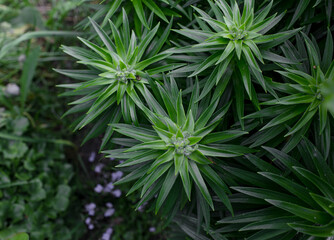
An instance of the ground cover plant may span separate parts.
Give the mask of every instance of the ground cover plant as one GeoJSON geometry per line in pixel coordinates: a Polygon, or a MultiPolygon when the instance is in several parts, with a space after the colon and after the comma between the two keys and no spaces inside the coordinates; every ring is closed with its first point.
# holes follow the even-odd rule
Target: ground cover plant
{"type": "Polygon", "coordinates": [[[58,51],[61,42],[73,41],[73,31],[59,30],[62,24],[57,21],[74,23],[82,19],[81,14],[87,10],[69,10],[78,6],[78,2],[59,1],[55,4],[36,2],[9,1],[0,6],[1,10],[0,79],[0,170],[1,174],[0,187],[0,216],[0,239],[12,240],[33,239],[37,240],[52,239],[85,239],[110,238],[111,233],[117,239],[126,238],[130,239],[137,235],[142,236],[137,239],[149,239],[161,231],[159,224],[150,215],[134,212],[128,207],[135,200],[120,198],[125,189],[113,188],[111,183],[120,178],[120,172],[114,171],[111,167],[101,170],[99,159],[92,156],[98,151],[98,144],[91,149],[79,150],[76,146],[76,140],[68,127],[70,122],[61,119],[66,103],[58,99],[56,88],[58,74],[49,71],[51,65],[62,65],[66,57],[58,51]],[[97,191],[106,183],[111,192],[97,191]],[[87,211],[88,208],[95,205],[94,211],[87,211]],[[127,221],[123,220],[127,215],[127,221]]]}
{"type": "Polygon", "coordinates": [[[0,86],[0,111],[1,179],[1,201],[0,239],[56,239],[63,238],[62,234],[66,233],[64,239],[80,239],[85,233],[84,223],[76,220],[80,217],[80,206],[74,204],[78,197],[76,193],[79,186],[76,182],[75,167],[65,153],[66,146],[76,148],[71,142],[61,138],[64,132],[59,124],[59,119],[54,113],[58,111],[60,104],[55,101],[56,96],[47,96],[51,84],[47,84],[47,77],[44,70],[38,70],[39,61],[49,61],[55,57],[52,53],[52,49],[46,40],[38,45],[35,41],[38,36],[43,37],[57,35],[69,35],[68,33],[43,30],[25,33],[28,29],[43,28],[43,19],[35,7],[26,4],[9,2],[5,5],[1,5],[1,27],[2,25],[0,52],[1,77],[0,86]],[[15,8],[16,3],[21,5],[22,9],[15,8]],[[36,71],[41,77],[33,78],[36,71]]]}
{"type": "MultiPolygon", "coordinates": [[[[3,211],[0,228],[8,228],[22,221],[24,208],[38,210],[27,198],[43,202],[42,185],[48,200],[44,209],[48,209],[49,222],[57,216],[72,215],[70,206],[80,206],[77,221],[64,217],[74,226],[67,224],[68,239],[199,239],[230,240],[239,239],[331,239],[334,235],[334,151],[333,147],[334,87],[333,0],[160,0],[109,1],[61,1],[52,8],[44,27],[58,31],[40,31],[16,35],[4,34],[16,40],[11,42],[4,38],[0,52],[0,63],[5,66],[0,102],[4,105],[0,117],[0,155],[3,159],[3,178],[0,186],[5,186],[0,206],[12,201],[8,214],[3,211]],[[58,51],[52,67],[44,66],[53,77],[60,93],[56,109],[63,112],[63,116],[49,121],[68,126],[61,137],[72,134],[70,141],[51,138],[45,145],[38,143],[38,135],[28,129],[34,126],[26,112],[29,90],[39,56],[43,56],[38,48],[29,50],[21,72],[5,55],[19,56],[23,41],[31,38],[51,35],[58,37],[63,36],[59,51],[51,43],[50,51],[58,51]],[[43,163],[61,167],[68,166],[70,174],[64,177],[48,172],[49,180],[34,171],[43,162],[33,152],[47,152],[52,145],[54,154],[43,163]],[[68,163],[62,154],[66,145],[73,146],[82,144],[71,153],[78,163],[68,163]],[[72,18],[70,29],[76,32],[59,31],[60,26],[54,18],[64,21],[76,14],[81,16],[72,18]],[[7,190],[8,182],[17,177],[21,185],[7,190]],[[24,195],[31,180],[36,189],[24,195]],[[15,83],[15,77],[21,73],[19,88],[15,83]],[[8,197],[16,190],[18,198],[8,197]],[[19,174],[22,167],[30,173],[19,174]],[[32,144],[28,139],[33,135],[35,140],[32,144]],[[78,40],[67,40],[75,35],[78,40]]],[[[20,237],[20,231],[28,233],[23,238],[40,239],[51,239],[57,235],[51,227],[43,230],[39,238],[31,228],[25,227],[10,236],[20,237]]],[[[35,27],[41,28],[43,20],[32,20],[35,27]]],[[[2,16],[7,21],[13,16],[6,11],[2,16]]],[[[43,137],[52,132],[40,130],[43,137]]],[[[1,27],[8,31],[8,25],[2,23],[1,27]]]]}

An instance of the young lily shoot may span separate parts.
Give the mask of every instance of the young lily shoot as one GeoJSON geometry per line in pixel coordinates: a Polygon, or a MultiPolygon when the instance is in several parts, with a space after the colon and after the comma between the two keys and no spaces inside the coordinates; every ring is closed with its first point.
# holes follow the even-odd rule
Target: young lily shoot
{"type": "Polygon", "coordinates": [[[240,156],[253,151],[247,147],[224,143],[229,140],[247,133],[240,131],[231,132],[225,131],[212,133],[217,127],[230,107],[230,102],[219,108],[219,100],[213,101],[203,109],[203,103],[199,101],[199,87],[197,83],[186,111],[182,100],[182,92],[178,90],[173,78],[169,84],[165,82],[166,87],[158,86],[161,98],[164,99],[164,106],[155,107],[159,111],[152,111],[143,106],[143,110],[151,121],[152,127],[140,127],[124,124],[112,124],[115,131],[130,138],[114,139],[115,143],[122,144],[126,142],[126,148],[106,151],[107,156],[127,160],[118,166],[126,168],[131,171],[127,176],[120,180],[119,184],[137,179],[128,194],[140,189],[142,199],[137,206],[150,199],[157,193],[156,212],[165,204],[167,208],[178,206],[177,202],[185,197],[191,202],[193,190],[201,192],[200,198],[205,199],[203,205],[209,205],[213,211],[214,205],[209,188],[219,197],[229,211],[232,212],[231,204],[227,196],[229,192],[219,174],[215,170],[216,158],[231,158],[240,156]],[[179,186],[181,180],[183,189],[179,186]]]}
{"type": "Polygon", "coordinates": [[[67,96],[82,96],[69,104],[76,105],[66,112],[65,115],[81,112],[86,113],[74,123],[74,130],[80,129],[93,122],[93,127],[84,140],[83,143],[92,138],[104,133],[104,137],[101,149],[106,145],[112,133],[112,129],[107,125],[120,121],[121,117],[126,122],[133,122],[138,123],[136,111],[136,106],[131,97],[132,93],[144,85],[148,83],[145,75],[148,73],[153,77],[162,72],[168,70],[169,66],[161,68],[157,63],[161,61],[171,54],[159,52],[168,34],[169,28],[165,30],[164,37],[160,38],[156,37],[157,32],[159,28],[159,23],[151,30],[144,29],[141,38],[137,37],[134,31],[130,32],[129,20],[123,8],[122,17],[123,27],[117,28],[113,22],[109,20],[110,30],[110,35],[105,32],[94,20],[90,19],[91,24],[95,31],[99,40],[102,44],[100,46],[92,42],[79,37],[80,41],[90,49],[83,48],[63,46],[64,52],[79,60],[78,63],[85,65],[88,70],[55,70],[61,73],[80,81],[73,84],[62,84],[60,87],[68,88],[72,90],[62,95],[67,96]],[[149,54],[145,51],[150,45],[154,45],[149,54]]]}
{"type": "Polygon", "coordinates": [[[198,42],[190,47],[186,47],[174,50],[175,53],[207,52],[212,54],[207,58],[202,61],[194,63],[194,67],[189,69],[195,69],[190,76],[194,76],[201,73],[209,68],[213,68],[212,72],[205,84],[201,96],[203,97],[220,81],[229,81],[229,78],[222,78],[225,72],[228,68],[232,68],[239,73],[246,91],[250,99],[253,99],[251,75],[266,91],[268,87],[258,62],[264,64],[264,59],[271,61],[275,58],[275,54],[271,53],[270,49],[280,44],[294,35],[299,29],[271,34],[266,34],[284,17],[284,13],[267,17],[272,7],[273,1],[255,14],[254,7],[255,0],[245,0],[242,14],[237,3],[234,0],[230,6],[225,0],[215,0],[213,1],[208,1],[215,16],[210,16],[204,11],[198,8],[194,7],[196,11],[199,15],[196,19],[200,29],[193,29],[187,28],[175,31],[198,42]]]}

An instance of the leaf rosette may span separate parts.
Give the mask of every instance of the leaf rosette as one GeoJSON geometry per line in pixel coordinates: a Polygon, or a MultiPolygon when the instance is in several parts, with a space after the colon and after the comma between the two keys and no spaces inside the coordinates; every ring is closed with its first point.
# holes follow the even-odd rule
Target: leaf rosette
{"type": "MultiPolygon", "coordinates": [[[[264,63],[264,59],[271,60],[275,59],[277,55],[269,51],[271,48],[280,44],[296,33],[299,29],[283,32],[278,32],[274,34],[265,34],[270,30],[283,18],[284,14],[268,16],[272,6],[272,1],[265,7],[259,11],[255,12],[253,0],[244,1],[244,5],[242,14],[236,1],[229,5],[223,0],[217,0],[213,1],[208,1],[211,7],[214,17],[198,8],[194,7],[199,15],[196,19],[200,29],[193,29],[185,28],[174,31],[198,42],[190,47],[186,47],[174,50],[171,50],[175,53],[185,53],[208,52],[212,54],[202,61],[194,63],[191,67],[186,67],[176,71],[194,71],[190,76],[194,76],[199,74],[211,67],[215,67],[210,76],[206,81],[201,96],[204,97],[220,80],[229,81],[230,75],[222,78],[228,67],[238,70],[242,80],[245,89],[251,100],[256,97],[252,91],[252,87],[251,74],[256,80],[265,90],[269,88],[263,76],[258,62],[264,63]]],[[[284,61],[282,58],[278,58],[284,61]]]]}
{"type": "Polygon", "coordinates": [[[285,41],[295,34],[299,29],[266,34],[278,24],[285,14],[283,13],[279,15],[274,14],[268,17],[273,3],[272,1],[262,9],[255,11],[255,1],[251,0],[244,1],[242,13],[239,8],[239,4],[234,0],[230,6],[225,0],[216,0],[212,1],[208,1],[212,9],[208,13],[196,7],[193,7],[198,14],[195,19],[197,23],[192,25],[194,29],[184,27],[176,32],[198,43],[190,45],[169,51],[173,53],[187,54],[187,57],[180,55],[186,61],[190,61],[189,65],[172,71],[175,77],[192,72],[188,77],[197,76],[205,76],[201,83],[203,87],[200,98],[202,98],[214,89],[219,89],[220,95],[224,92],[231,79],[233,80],[233,86],[236,95],[238,118],[244,128],[243,114],[244,116],[244,100],[248,97],[252,102],[256,109],[260,110],[260,107],[255,89],[254,82],[260,84],[264,90],[275,96],[276,94],[263,75],[262,68],[259,63],[265,64],[265,60],[270,62],[274,60],[284,63],[291,62],[291,61],[272,52],[271,49],[285,41]]]}
{"type": "Polygon", "coordinates": [[[139,127],[125,124],[112,124],[115,131],[130,138],[122,138],[112,139],[114,143],[126,145],[127,148],[105,151],[109,157],[127,160],[118,166],[126,168],[132,172],[118,182],[120,184],[137,179],[128,194],[141,188],[141,200],[138,204],[139,207],[143,202],[150,200],[157,193],[156,212],[164,204],[170,207],[177,206],[176,202],[185,194],[190,202],[194,185],[205,205],[214,208],[212,198],[207,185],[209,185],[213,192],[218,196],[228,209],[232,212],[231,206],[227,197],[228,189],[221,177],[215,170],[217,158],[232,158],[253,151],[247,147],[224,143],[247,133],[239,130],[231,130],[212,132],[218,125],[229,108],[229,104],[217,109],[219,100],[199,102],[199,84],[195,84],[193,93],[186,114],[182,101],[182,93],[178,91],[176,84],[172,78],[170,84],[165,82],[164,87],[158,85],[160,96],[163,100],[165,109],[156,103],[150,95],[147,100],[150,109],[144,106],[140,106],[152,124],[152,128],[139,127]]]}
{"type": "Polygon", "coordinates": [[[110,138],[112,131],[111,127],[107,127],[108,124],[118,122],[123,116],[124,122],[137,122],[136,105],[131,98],[138,89],[142,90],[143,85],[148,84],[146,74],[152,77],[158,77],[161,72],[167,71],[175,67],[175,64],[168,64],[158,65],[157,63],[163,60],[171,54],[167,53],[159,53],[170,31],[171,23],[162,34],[160,37],[156,37],[159,26],[159,22],[152,30],[144,29],[139,39],[133,30],[130,34],[130,28],[128,18],[123,8],[123,26],[118,29],[113,22],[109,21],[111,35],[107,34],[94,20],[90,19],[92,25],[98,37],[98,42],[104,43],[102,47],[92,42],[79,37],[80,41],[89,48],[89,50],[79,47],[71,47],[63,46],[64,52],[79,60],[78,63],[85,65],[89,70],[55,70],[58,72],[80,81],[76,83],[58,85],[61,87],[69,88],[74,90],[62,94],[65,96],[83,96],[70,104],[75,106],[66,112],[65,115],[82,112],[87,113],[74,122],[74,130],[80,129],[95,120],[95,124],[84,140],[83,143],[90,139],[99,135],[105,132],[101,148],[105,146],[110,138]],[[150,47],[150,51],[146,51],[150,47]]]}
{"type": "Polygon", "coordinates": [[[276,70],[285,79],[285,83],[272,82],[272,87],[285,94],[275,99],[264,102],[263,105],[276,105],[250,115],[246,117],[259,117],[264,116],[269,112],[275,109],[276,113],[272,114],[271,119],[262,129],[262,130],[277,126],[284,123],[294,124],[285,136],[288,136],[303,131],[308,128],[316,115],[318,115],[317,127],[319,135],[325,132],[330,132],[328,111],[333,115],[334,83],[334,73],[333,48],[333,38],[329,30],[322,58],[318,52],[319,46],[304,34],[305,44],[303,44],[303,40],[299,37],[297,38],[298,48],[294,47],[289,41],[282,48],[287,58],[298,60],[301,59],[308,59],[300,64],[281,64],[282,70],[276,70]]]}

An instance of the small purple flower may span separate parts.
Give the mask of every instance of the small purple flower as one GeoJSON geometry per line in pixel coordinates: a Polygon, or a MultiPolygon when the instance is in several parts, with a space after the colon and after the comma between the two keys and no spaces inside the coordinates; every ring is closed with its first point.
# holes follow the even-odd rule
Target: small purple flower
{"type": "Polygon", "coordinates": [[[104,164],[100,163],[96,165],[94,171],[97,173],[101,173],[104,166],[104,164]]]}
{"type": "Polygon", "coordinates": [[[94,189],[95,192],[100,193],[102,192],[104,188],[103,187],[101,184],[97,184],[95,188],[94,189]]]}
{"type": "Polygon", "coordinates": [[[104,214],[105,217],[110,217],[115,213],[115,209],[113,208],[109,208],[109,210],[108,208],[104,214]]]}
{"type": "Polygon", "coordinates": [[[121,195],[121,190],[117,189],[113,191],[112,194],[117,198],[119,198],[121,195]]]}
{"type": "Polygon", "coordinates": [[[93,230],[94,229],[94,225],[93,224],[89,224],[88,227],[89,230],[93,230]]]}
{"type": "Polygon", "coordinates": [[[111,182],[107,184],[104,189],[104,192],[111,192],[114,188],[114,186],[112,182],[111,182]]]}
{"type": "Polygon", "coordinates": [[[110,240],[110,235],[109,235],[105,233],[104,233],[101,239],[102,240],[110,240]]]}
{"type": "Polygon", "coordinates": [[[90,204],[86,204],[85,207],[86,211],[95,210],[96,206],[96,204],[94,203],[88,203],[90,204]]]}
{"type": "Polygon", "coordinates": [[[106,202],[106,206],[109,208],[112,208],[113,206],[113,204],[109,202],[107,204],[106,202]]]}
{"type": "Polygon", "coordinates": [[[112,157],[108,159],[110,159],[112,161],[116,159],[112,157]]]}
{"type": "Polygon", "coordinates": [[[120,164],[124,163],[124,160],[120,160],[119,163],[120,164]]]}
{"type": "Polygon", "coordinates": [[[123,174],[123,172],[121,171],[115,171],[117,172],[113,172],[112,175],[112,181],[114,182],[122,178],[123,174]]]}
{"type": "Polygon", "coordinates": [[[89,210],[88,213],[89,216],[94,216],[95,214],[95,210],[89,210]]]}
{"type": "Polygon", "coordinates": [[[156,228],[154,227],[150,227],[149,229],[149,233],[150,232],[152,233],[156,231],[156,228]]]}
{"type": "Polygon", "coordinates": [[[112,235],[113,231],[113,229],[112,228],[108,228],[104,234],[103,235],[101,240],[110,240],[110,236],[112,235]]]}
{"type": "Polygon", "coordinates": [[[87,217],[85,221],[86,225],[89,225],[91,222],[91,218],[89,216],[88,219],[87,217]]]}
{"type": "Polygon", "coordinates": [[[95,152],[91,152],[91,153],[88,159],[89,162],[94,162],[96,157],[96,153],[95,152]]]}

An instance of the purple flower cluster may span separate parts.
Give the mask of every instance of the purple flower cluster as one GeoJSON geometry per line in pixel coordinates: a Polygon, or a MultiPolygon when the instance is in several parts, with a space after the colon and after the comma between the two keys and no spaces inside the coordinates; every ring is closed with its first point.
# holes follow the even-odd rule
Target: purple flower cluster
{"type": "MultiPolygon", "coordinates": [[[[122,178],[124,174],[122,171],[116,171],[111,174],[111,181],[109,182],[104,186],[100,185],[102,184],[97,184],[94,189],[95,192],[98,193],[111,193],[114,197],[118,198],[120,197],[122,193],[121,190],[117,189],[114,189],[114,182],[115,182],[122,178]]],[[[99,174],[101,174],[104,167],[104,163],[100,163],[96,165],[94,171],[99,174]]]]}
{"type": "Polygon", "coordinates": [[[89,230],[93,230],[94,229],[94,225],[92,224],[92,220],[89,216],[88,218],[86,218],[85,222],[89,230]]]}
{"type": "Polygon", "coordinates": [[[89,216],[94,216],[95,214],[96,204],[94,203],[88,203],[90,204],[86,204],[85,207],[86,211],[87,211],[89,216]]]}
{"type": "MultiPolygon", "coordinates": [[[[94,187],[94,191],[98,194],[110,194],[114,197],[117,198],[121,197],[122,193],[120,189],[115,189],[114,183],[122,178],[124,174],[122,171],[116,171],[111,173],[111,176],[109,172],[104,170],[107,164],[101,163],[94,163],[97,155],[95,152],[91,152],[88,159],[89,162],[94,164],[94,171],[98,176],[99,179],[103,180],[104,184],[98,184],[94,187]]],[[[112,217],[115,213],[116,210],[111,202],[107,202],[105,207],[98,207],[94,202],[85,205],[85,209],[89,216],[85,220],[86,225],[89,230],[93,230],[95,228],[94,224],[100,219],[102,214],[103,214],[104,219],[112,217]]],[[[101,240],[110,240],[113,232],[113,227],[109,226],[102,235],[101,240]]],[[[143,212],[147,202],[144,203],[137,209],[141,212],[143,212]]],[[[156,232],[156,227],[151,227],[147,230],[152,233],[156,232]]],[[[100,226],[97,223],[96,226],[100,226]]],[[[109,160],[114,160],[113,158],[109,160]]]]}
{"type": "Polygon", "coordinates": [[[94,189],[95,192],[98,193],[103,193],[101,192],[107,193],[111,193],[114,197],[118,198],[120,197],[122,193],[120,189],[117,189],[113,190],[114,188],[113,182],[111,182],[107,183],[104,187],[100,184],[97,184],[94,189]]]}
{"type": "Polygon", "coordinates": [[[108,203],[106,204],[107,208],[107,209],[104,214],[105,217],[110,217],[115,213],[115,209],[113,207],[112,203],[108,203]]]}
{"type": "MultiPolygon", "coordinates": [[[[94,188],[94,192],[101,194],[110,194],[114,197],[117,198],[121,197],[122,193],[120,189],[115,189],[114,183],[122,178],[124,174],[122,171],[116,171],[111,173],[111,174],[104,170],[107,164],[101,163],[94,163],[97,155],[95,152],[91,152],[87,161],[94,164],[94,173],[98,174],[98,178],[102,180],[105,184],[97,184],[94,188]]],[[[103,207],[97,207],[95,203],[90,203],[85,205],[85,209],[88,214],[88,216],[85,221],[86,225],[89,230],[93,230],[94,228],[93,219],[95,223],[101,218],[102,212],[104,217],[104,218],[108,218],[112,217],[115,213],[115,209],[111,202],[107,202],[106,207],[102,206],[103,207]]],[[[113,232],[113,229],[110,225],[103,234],[101,240],[110,240],[111,236],[113,232]]],[[[113,158],[109,160],[114,160],[113,158]]]]}
{"type": "MultiPolygon", "coordinates": [[[[95,214],[97,207],[95,203],[90,203],[85,205],[85,209],[88,213],[89,217],[88,216],[85,220],[85,224],[86,224],[88,229],[91,230],[95,229],[94,228],[93,220],[92,218],[95,214]]],[[[109,202],[105,204],[107,208],[105,212],[104,213],[104,217],[106,217],[107,218],[112,216],[115,212],[115,210],[112,203],[109,202]]],[[[109,240],[111,235],[113,231],[113,230],[110,226],[103,235],[102,238],[102,240],[109,240]]]]}

